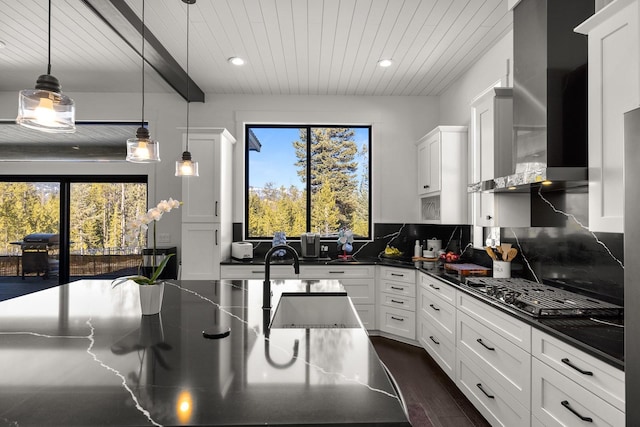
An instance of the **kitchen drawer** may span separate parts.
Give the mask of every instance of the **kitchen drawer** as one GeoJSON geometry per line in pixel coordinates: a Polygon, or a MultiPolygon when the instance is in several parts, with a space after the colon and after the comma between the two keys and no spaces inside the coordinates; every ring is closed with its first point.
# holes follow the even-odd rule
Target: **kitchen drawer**
{"type": "Polygon", "coordinates": [[[365,329],[370,330],[376,330],[375,304],[353,304],[363,325],[365,329]]]}
{"type": "Polygon", "coordinates": [[[473,297],[461,291],[457,293],[457,308],[477,320],[482,322],[490,329],[494,330],[502,336],[526,351],[530,353],[531,347],[531,327],[508,314],[504,313],[473,297]]]}
{"type": "Polygon", "coordinates": [[[512,427],[523,427],[530,426],[531,420],[530,412],[516,399],[481,369],[462,352],[457,350],[456,382],[459,388],[486,419],[493,425],[512,427]]]}
{"type": "Polygon", "coordinates": [[[532,355],[595,394],[622,411],[625,411],[625,377],[624,372],[601,361],[541,331],[534,329],[532,337],[532,355]]]}
{"type": "MultiPolygon", "coordinates": [[[[221,279],[259,279],[264,280],[265,274],[265,265],[221,265],[221,279]]],[[[295,274],[294,269],[292,265],[272,265],[270,268],[270,279],[300,279],[300,276],[295,274]]]]}
{"type": "Polygon", "coordinates": [[[418,302],[417,300],[418,311],[421,315],[431,319],[432,322],[436,322],[442,329],[449,339],[455,342],[456,320],[456,308],[438,295],[440,294],[435,294],[425,289],[421,286],[418,292],[418,302]]]}
{"type": "Polygon", "coordinates": [[[510,394],[519,400],[524,407],[530,410],[531,376],[531,355],[511,342],[461,311],[457,318],[457,349],[461,352],[487,373],[510,394]]]}
{"type": "Polygon", "coordinates": [[[387,279],[380,279],[380,292],[385,292],[403,296],[415,298],[416,294],[416,290],[415,283],[409,283],[389,280],[387,279]]]}
{"type": "Polygon", "coordinates": [[[422,346],[430,355],[447,375],[455,382],[456,351],[455,342],[448,333],[443,331],[442,327],[424,315],[418,313],[417,337],[422,346]]]}
{"type": "Polygon", "coordinates": [[[454,287],[442,281],[432,277],[424,273],[420,272],[419,275],[419,286],[426,290],[435,294],[439,296],[454,306],[456,303],[456,291],[454,287]]]}
{"type": "Polygon", "coordinates": [[[407,310],[415,312],[416,307],[416,303],[415,298],[403,295],[393,294],[382,292],[380,295],[380,304],[391,307],[407,310]]]}
{"type": "Polygon", "coordinates": [[[378,328],[382,331],[400,336],[408,339],[415,340],[415,335],[416,323],[415,312],[384,306],[380,306],[379,311],[379,317],[378,328]]]}
{"type": "Polygon", "coordinates": [[[588,426],[601,427],[610,426],[621,427],[625,425],[625,418],[624,413],[587,390],[549,366],[533,357],[532,368],[533,379],[532,394],[532,414],[546,426],[588,426]],[[579,417],[592,419],[590,421],[579,417]]]}
{"type": "Polygon", "coordinates": [[[416,270],[407,269],[381,266],[379,268],[379,276],[382,281],[391,280],[389,281],[403,282],[415,286],[416,276],[416,270]]]}
{"type": "Polygon", "coordinates": [[[375,277],[375,265],[361,266],[328,265],[319,266],[300,265],[300,277],[304,279],[325,279],[370,278],[372,281],[375,277]]]}
{"type": "Polygon", "coordinates": [[[365,279],[343,279],[339,280],[354,304],[375,304],[375,282],[373,278],[368,279],[364,278],[365,279]]]}

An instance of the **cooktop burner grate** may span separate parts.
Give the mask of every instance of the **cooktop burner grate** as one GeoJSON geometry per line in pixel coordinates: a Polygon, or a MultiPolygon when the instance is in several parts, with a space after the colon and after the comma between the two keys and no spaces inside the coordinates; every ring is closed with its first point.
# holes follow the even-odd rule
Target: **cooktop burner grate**
{"type": "Polygon", "coordinates": [[[481,293],[494,300],[500,301],[506,305],[520,310],[530,315],[542,317],[565,316],[619,316],[623,314],[623,307],[602,301],[569,291],[519,278],[478,278],[474,277],[466,280],[465,284],[475,291],[481,293]]]}

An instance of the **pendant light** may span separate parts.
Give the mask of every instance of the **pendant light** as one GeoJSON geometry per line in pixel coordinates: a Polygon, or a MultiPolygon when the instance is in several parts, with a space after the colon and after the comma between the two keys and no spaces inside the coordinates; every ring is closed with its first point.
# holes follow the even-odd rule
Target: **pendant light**
{"type": "Polygon", "coordinates": [[[142,49],[141,53],[142,57],[142,109],[141,126],[137,129],[135,138],[128,139],[126,143],[127,147],[127,155],[126,160],[135,163],[151,163],[160,161],[159,152],[159,142],[150,139],[149,130],[144,126],[145,86],[145,75],[144,71],[145,65],[144,49],[145,45],[145,2],[142,0],[142,26],[141,30],[142,38],[142,49]]]}
{"type": "Polygon", "coordinates": [[[35,88],[22,90],[19,94],[19,109],[16,121],[19,125],[29,128],[51,133],[75,133],[75,105],[73,99],[61,93],[61,87],[57,78],[51,75],[51,0],[49,0],[48,9],[48,60],[47,73],[38,77],[35,88]]]}
{"type": "Polygon", "coordinates": [[[186,39],[187,43],[186,56],[187,92],[187,113],[186,118],[187,122],[186,135],[186,146],[181,159],[176,161],[175,176],[199,176],[198,167],[198,162],[192,160],[192,156],[188,149],[189,139],[189,111],[190,107],[189,86],[190,86],[189,71],[189,5],[194,4],[197,0],[181,0],[187,4],[187,35],[186,39]]]}

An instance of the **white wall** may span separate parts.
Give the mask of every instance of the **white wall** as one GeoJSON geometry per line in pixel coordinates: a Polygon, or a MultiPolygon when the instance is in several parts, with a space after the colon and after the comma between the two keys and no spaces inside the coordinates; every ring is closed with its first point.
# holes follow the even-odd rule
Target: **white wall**
{"type": "MultiPolygon", "coordinates": [[[[234,149],[234,222],[243,222],[244,158],[243,121],[255,123],[263,122],[337,124],[373,124],[372,166],[373,222],[418,222],[419,212],[415,188],[416,172],[415,141],[439,124],[438,99],[433,97],[264,96],[207,94],[205,104],[193,103],[190,108],[190,127],[225,127],[239,140],[234,149]]],[[[0,174],[118,174],[122,173],[149,174],[150,189],[149,200],[150,206],[167,197],[181,198],[181,178],[174,177],[174,164],[183,151],[182,136],[186,122],[186,103],[175,94],[149,94],[145,94],[145,118],[149,123],[151,137],[160,141],[161,163],[154,165],[120,163],[74,162],[0,162],[0,174]]],[[[110,94],[66,93],[76,101],[77,120],[140,120],[140,94],[120,93],[110,94]]],[[[0,93],[0,120],[15,120],[17,109],[17,93],[0,93]]],[[[180,246],[180,218],[170,214],[158,224],[158,231],[171,234],[171,245],[180,246]]]]}
{"type": "Polygon", "coordinates": [[[513,87],[513,31],[510,31],[502,38],[465,73],[458,79],[440,96],[439,107],[440,118],[443,125],[470,125],[470,107],[471,101],[489,87],[494,86],[496,82],[502,81],[502,86],[513,87]],[[507,59],[509,63],[509,75],[507,75],[507,59]]]}

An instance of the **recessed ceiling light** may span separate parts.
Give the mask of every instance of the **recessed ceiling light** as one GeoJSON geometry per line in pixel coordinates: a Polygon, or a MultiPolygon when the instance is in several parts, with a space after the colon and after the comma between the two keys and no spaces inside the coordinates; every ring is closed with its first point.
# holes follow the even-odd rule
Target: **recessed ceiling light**
{"type": "Polygon", "coordinates": [[[379,66],[385,68],[391,66],[393,62],[392,61],[391,59],[381,59],[383,60],[379,60],[378,63],[379,66]]]}
{"type": "Polygon", "coordinates": [[[241,66],[245,64],[245,60],[239,57],[231,57],[227,59],[230,63],[237,66],[241,66]]]}

